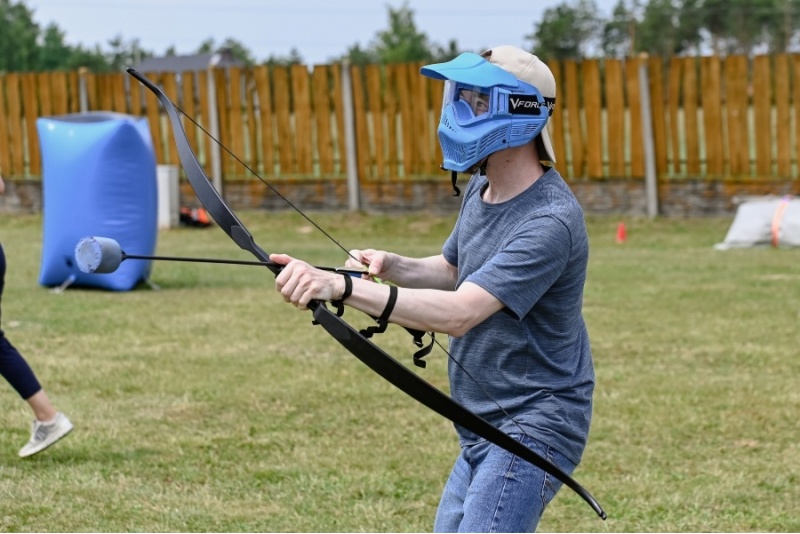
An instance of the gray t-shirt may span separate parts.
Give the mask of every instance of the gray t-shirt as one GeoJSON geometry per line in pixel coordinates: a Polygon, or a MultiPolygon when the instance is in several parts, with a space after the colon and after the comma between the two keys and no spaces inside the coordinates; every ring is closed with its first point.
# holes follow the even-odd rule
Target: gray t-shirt
{"type": "MultiPolygon", "coordinates": [[[[467,281],[482,287],[507,306],[472,329],[463,337],[450,339],[450,353],[481,385],[476,383],[451,361],[449,367],[451,394],[454,399],[507,433],[521,432],[486,394],[491,395],[528,434],[558,450],[576,464],[580,461],[589,431],[595,377],[588,335],[582,315],[582,300],[588,260],[588,241],[583,212],[575,197],[556,170],[547,169],[545,174],[524,192],[509,201],[497,204],[487,204],[480,198],[488,183],[485,176],[474,175],[469,183],[454,230],[443,246],[444,259],[458,268],[458,286],[467,281]]],[[[474,443],[479,437],[457,426],[462,445],[474,443]]]]}

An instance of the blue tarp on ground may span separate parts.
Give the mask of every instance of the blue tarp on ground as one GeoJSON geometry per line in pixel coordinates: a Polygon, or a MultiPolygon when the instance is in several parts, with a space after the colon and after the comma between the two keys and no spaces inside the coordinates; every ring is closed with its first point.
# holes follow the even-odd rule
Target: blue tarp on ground
{"type": "Polygon", "coordinates": [[[39,284],[50,287],[68,283],[120,291],[128,291],[149,276],[150,261],[124,261],[113,274],[85,274],[78,269],[74,258],[75,246],[82,237],[98,236],[116,239],[126,254],[154,255],[157,236],[157,184],[155,155],[146,119],[108,112],[93,112],[37,119],[43,164],[43,247],[39,284]]]}

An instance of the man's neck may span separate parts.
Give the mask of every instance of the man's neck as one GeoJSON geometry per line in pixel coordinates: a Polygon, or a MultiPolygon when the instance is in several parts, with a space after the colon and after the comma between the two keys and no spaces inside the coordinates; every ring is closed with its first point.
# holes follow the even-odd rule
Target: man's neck
{"type": "Polygon", "coordinates": [[[538,153],[529,145],[523,146],[499,151],[488,157],[486,168],[486,174],[489,184],[482,196],[483,201],[492,204],[496,204],[510,200],[526,190],[546,172],[538,159],[538,153]]]}

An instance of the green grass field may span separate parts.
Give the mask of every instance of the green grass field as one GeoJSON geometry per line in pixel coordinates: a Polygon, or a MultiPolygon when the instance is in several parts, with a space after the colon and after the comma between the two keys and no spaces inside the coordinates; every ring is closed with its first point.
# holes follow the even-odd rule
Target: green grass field
{"type": "MultiPolygon", "coordinates": [[[[30,411],[5,382],[0,392],[0,531],[430,531],[441,488],[458,450],[452,424],[420,406],[379,378],[274,292],[272,275],[262,268],[178,263],[155,263],[152,278],[161,290],[144,287],[125,294],[75,288],[58,295],[37,284],[41,251],[41,218],[3,215],[0,234],[9,263],[3,304],[3,328],[34,368],[54,401],[76,424],[73,434],[50,450],[24,461],[15,455],[28,437],[30,411]]],[[[572,492],[562,489],[540,523],[540,531],[738,532],[745,531],[800,531],[800,424],[800,250],[712,250],[726,233],[731,219],[627,221],[628,243],[613,242],[618,218],[589,219],[592,248],[584,311],[592,340],[597,376],[594,418],[588,449],[575,475],[604,506],[610,518],[604,523],[572,492]]],[[[437,254],[453,217],[314,215],[347,248],[379,246],[410,255],[437,254]]],[[[295,214],[244,213],[243,217],[261,245],[321,264],[341,265],[343,255],[295,214]]],[[[248,259],[218,228],[169,230],[160,234],[157,254],[248,259]]],[[[404,330],[394,327],[378,343],[409,366],[414,348],[404,330]]],[[[436,386],[446,390],[446,355],[433,353],[428,369],[417,371],[436,386]]],[[[345,317],[358,324],[368,324],[351,309],[345,317]]]]}

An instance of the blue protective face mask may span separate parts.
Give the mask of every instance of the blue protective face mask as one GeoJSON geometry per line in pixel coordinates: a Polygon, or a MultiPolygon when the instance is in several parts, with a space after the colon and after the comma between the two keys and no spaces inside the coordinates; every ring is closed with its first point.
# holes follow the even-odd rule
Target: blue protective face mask
{"type": "Polygon", "coordinates": [[[445,84],[442,112],[437,132],[444,156],[443,168],[451,171],[464,172],[470,171],[488,156],[497,151],[526,144],[534,139],[546,125],[552,105],[545,100],[536,88],[522,82],[514,91],[501,87],[479,87],[462,84],[448,80],[445,84]]]}
{"type": "Polygon", "coordinates": [[[442,113],[437,131],[444,157],[442,168],[456,172],[472,172],[483,160],[496,151],[523,145],[533,140],[545,126],[553,108],[554,100],[544,98],[537,88],[518,79],[512,74],[476,54],[464,53],[449,62],[426,66],[421,69],[422,74],[435,79],[445,80],[442,113]]]}

